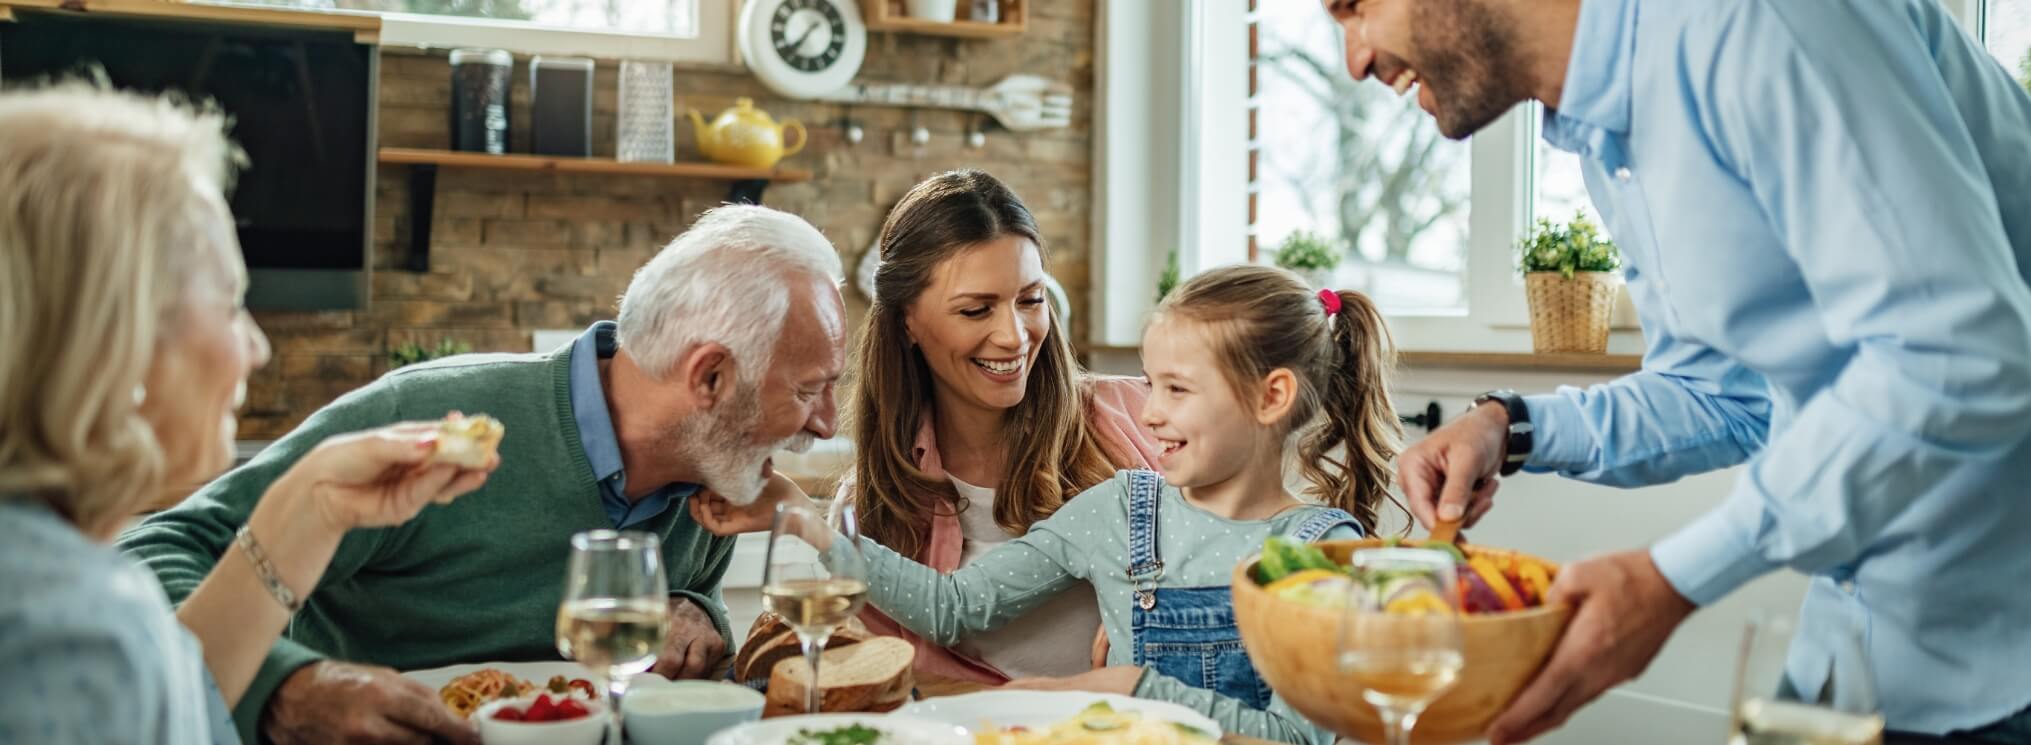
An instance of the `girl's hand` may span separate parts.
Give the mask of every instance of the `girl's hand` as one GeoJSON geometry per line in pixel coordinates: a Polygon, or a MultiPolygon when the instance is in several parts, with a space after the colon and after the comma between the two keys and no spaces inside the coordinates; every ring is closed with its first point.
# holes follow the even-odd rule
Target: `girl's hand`
{"type": "Polygon", "coordinates": [[[1055,678],[1031,678],[1014,680],[1002,687],[1006,689],[1056,691],[1080,691],[1126,695],[1132,695],[1143,674],[1144,668],[1130,665],[1105,667],[1069,677],[1055,678]]]}
{"type": "Polygon", "coordinates": [[[276,490],[286,490],[306,496],[328,527],[337,530],[398,525],[414,517],[426,504],[445,504],[480,487],[500,462],[496,454],[485,467],[474,469],[442,464],[426,466],[425,462],[434,451],[437,428],[436,422],[409,422],[333,437],[318,444],[276,482],[276,490]]]}
{"type": "Polygon", "coordinates": [[[694,521],[715,535],[726,536],[744,533],[770,531],[779,505],[801,506],[808,509],[814,514],[824,514],[817,506],[791,479],[780,473],[774,473],[756,500],[748,505],[737,505],[710,490],[700,492],[688,500],[688,508],[694,521]]]}

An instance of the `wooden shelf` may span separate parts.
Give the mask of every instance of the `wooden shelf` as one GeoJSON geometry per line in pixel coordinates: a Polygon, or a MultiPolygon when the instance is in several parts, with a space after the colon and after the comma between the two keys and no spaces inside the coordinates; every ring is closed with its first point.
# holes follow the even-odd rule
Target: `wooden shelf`
{"type": "Polygon", "coordinates": [[[812,171],[785,168],[763,169],[708,163],[668,163],[626,162],[608,159],[507,154],[503,155],[430,149],[398,148],[381,148],[378,158],[381,163],[469,168],[476,168],[669,177],[733,181],[760,180],[775,182],[801,182],[813,179],[812,171]]]}
{"type": "MultiPolygon", "coordinates": [[[[1003,39],[1021,36],[1027,29],[1027,0],[1000,0],[1000,23],[985,23],[961,19],[948,22],[934,21],[910,17],[905,9],[905,0],[863,0],[864,22],[870,31],[891,32],[973,39],[1003,39]]],[[[957,0],[962,17],[970,0],[957,0]]]]}
{"type": "Polygon", "coordinates": [[[1406,351],[1399,354],[1402,364],[1410,366],[1490,369],[1494,368],[1613,373],[1633,372],[1641,368],[1641,355],[1567,353],[1487,353],[1406,351]]]}
{"type": "Polygon", "coordinates": [[[184,2],[165,0],[0,0],[0,21],[12,20],[15,10],[79,12],[225,23],[240,23],[308,29],[321,29],[353,32],[356,41],[366,44],[377,43],[382,26],[380,16],[372,14],[184,2]]]}

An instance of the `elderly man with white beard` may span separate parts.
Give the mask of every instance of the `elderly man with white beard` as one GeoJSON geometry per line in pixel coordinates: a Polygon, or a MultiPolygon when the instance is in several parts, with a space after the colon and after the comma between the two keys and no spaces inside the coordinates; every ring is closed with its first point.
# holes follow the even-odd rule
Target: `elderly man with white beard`
{"type": "Polygon", "coordinates": [[[844,309],[838,289],[840,262],[830,242],[801,218],[757,206],[727,206],[709,212],[638,271],[620,302],[618,322],[597,322],[572,344],[547,353],[466,355],[400,369],[334,401],[247,464],[124,534],[120,547],[154,571],[176,603],[189,595],[221,556],[267,486],[315,444],[331,435],[399,421],[439,418],[453,411],[490,414],[506,425],[498,469],[485,487],[452,504],[431,507],[405,526],[352,532],[233,714],[245,742],[478,742],[471,725],[453,716],[429,689],[395,672],[470,662],[555,659],[554,623],[571,535],[592,529],[645,531],[660,538],[669,579],[671,632],[654,671],[670,677],[705,677],[719,667],[731,641],[719,586],[734,549],[733,539],[713,536],[694,522],[683,503],[706,490],[737,504],[752,502],[773,474],[770,457],[776,450],[801,450],[835,433],[834,386],[844,367],[844,309]]]}

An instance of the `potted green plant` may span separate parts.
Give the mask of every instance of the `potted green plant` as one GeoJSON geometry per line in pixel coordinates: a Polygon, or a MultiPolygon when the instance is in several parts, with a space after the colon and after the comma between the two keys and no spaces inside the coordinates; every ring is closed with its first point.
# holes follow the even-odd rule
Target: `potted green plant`
{"type": "Polygon", "coordinates": [[[1540,353],[1580,352],[1605,353],[1610,323],[1621,286],[1619,251],[1611,239],[1599,233],[1597,227],[1580,212],[1563,226],[1541,218],[1517,247],[1519,268],[1525,280],[1534,350],[1540,353]]]}
{"type": "Polygon", "coordinates": [[[469,345],[449,338],[444,338],[434,347],[427,347],[411,342],[399,345],[390,350],[389,355],[390,370],[439,358],[468,353],[472,350],[469,345]]]}
{"type": "Polygon", "coordinates": [[[1279,246],[1274,257],[1275,265],[1292,271],[1303,277],[1314,287],[1325,288],[1330,284],[1332,270],[1338,265],[1342,253],[1321,237],[1306,231],[1297,231],[1288,235],[1279,246]]]}

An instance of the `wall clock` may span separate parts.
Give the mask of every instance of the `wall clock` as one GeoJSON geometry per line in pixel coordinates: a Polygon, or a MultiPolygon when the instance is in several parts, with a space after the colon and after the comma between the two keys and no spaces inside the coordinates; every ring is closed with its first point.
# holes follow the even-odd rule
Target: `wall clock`
{"type": "Polygon", "coordinates": [[[739,50],[748,67],[770,89],[788,98],[809,99],[845,87],[855,77],[866,56],[867,31],[860,14],[857,0],[746,0],[738,20],[737,39],[739,50]]]}

